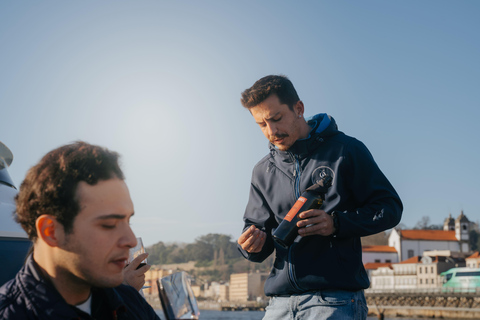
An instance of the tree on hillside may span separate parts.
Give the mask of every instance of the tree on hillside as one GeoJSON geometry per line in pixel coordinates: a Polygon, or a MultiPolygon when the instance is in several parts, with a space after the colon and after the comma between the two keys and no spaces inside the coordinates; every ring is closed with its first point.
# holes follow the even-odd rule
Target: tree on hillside
{"type": "Polygon", "coordinates": [[[237,249],[236,242],[231,241],[231,236],[227,235],[219,234],[207,234],[196,239],[196,244],[207,245],[212,248],[211,260],[213,259],[215,254],[212,252],[216,252],[217,257],[222,257],[223,261],[230,259],[235,259],[240,257],[240,254],[237,249]]]}
{"type": "Polygon", "coordinates": [[[477,223],[471,223],[471,228],[469,234],[469,239],[470,247],[472,251],[480,251],[480,231],[479,224],[477,223]]]}
{"type": "Polygon", "coordinates": [[[172,263],[173,253],[176,249],[178,252],[178,245],[176,244],[170,245],[166,245],[162,242],[158,242],[158,243],[146,248],[146,252],[149,252],[148,262],[153,265],[154,264],[161,264],[172,263]]]}
{"type": "Polygon", "coordinates": [[[241,255],[237,250],[236,243],[231,241],[231,237],[227,235],[217,234],[208,234],[197,238],[195,242],[190,244],[174,244],[166,245],[162,242],[160,242],[147,248],[146,251],[149,252],[149,263],[154,264],[160,264],[181,263],[191,261],[196,261],[203,266],[211,265],[217,256],[216,263],[225,264],[232,259],[239,259],[241,255]]]}

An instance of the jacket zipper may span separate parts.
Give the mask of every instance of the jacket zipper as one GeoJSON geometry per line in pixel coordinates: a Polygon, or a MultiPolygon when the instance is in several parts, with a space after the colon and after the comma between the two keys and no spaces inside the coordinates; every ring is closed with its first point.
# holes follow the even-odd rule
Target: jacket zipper
{"type": "MultiPolygon", "coordinates": [[[[295,199],[298,199],[300,196],[300,181],[301,173],[299,161],[297,157],[292,154],[291,155],[294,160],[294,170],[293,174],[295,179],[294,182],[294,191],[295,199]]],[[[294,288],[300,291],[302,291],[296,280],[292,262],[293,250],[294,245],[295,247],[295,243],[294,243],[289,247],[288,252],[288,275],[291,283],[294,288]]]]}

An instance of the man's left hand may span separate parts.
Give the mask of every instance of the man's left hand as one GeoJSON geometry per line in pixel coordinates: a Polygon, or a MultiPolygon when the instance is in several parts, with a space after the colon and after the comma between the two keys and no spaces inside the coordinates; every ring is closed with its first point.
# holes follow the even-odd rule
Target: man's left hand
{"type": "Polygon", "coordinates": [[[325,236],[329,236],[335,232],[334,224],[332,216],[326,213],[325,211],[316,209],[312,209],[300,213],[298,216],[301,220],[296,224],[300,228],[298,232],[302,236],[318,235],[325,236]]]}

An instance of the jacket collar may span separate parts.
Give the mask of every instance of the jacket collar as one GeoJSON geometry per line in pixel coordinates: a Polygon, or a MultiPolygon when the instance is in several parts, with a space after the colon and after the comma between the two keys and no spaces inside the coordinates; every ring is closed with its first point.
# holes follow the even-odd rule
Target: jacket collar
{"type": "MultiPolygon", "coordinates": [[[[66,302],[50,281],[41,275],[40,268],[33,259],[33,254],[30,254],[27,258],[24,266],[19,272],[16,277],[23,296],[28,300],[30,300],[31,306],[41,318],[49,319],[51,318],[80,319],[74,308],[66,302]]],[[[112,311],[123,312],[126,310],[124,301],[114,288],[92,288],[93,292],[98,291],[102,291],[104,296],[108,302],[109,307],[112,311]]]]}
{"type": "Polygon", "coordinates": [[[301,159],[305,158],[321,145],[325,139],[338,133],[339,132],[335,121],[332,117],[324,114],[318,114],[308,119],[307,120],[308,125],[312,128],[308,137],[304,139],[297,140],[288,150],[284,151],[279,150],[276,146],[271,143],[269,145],[270,152],[273,156],[278,155],[286,162],[292,162],[294,157],[301,159]]]}

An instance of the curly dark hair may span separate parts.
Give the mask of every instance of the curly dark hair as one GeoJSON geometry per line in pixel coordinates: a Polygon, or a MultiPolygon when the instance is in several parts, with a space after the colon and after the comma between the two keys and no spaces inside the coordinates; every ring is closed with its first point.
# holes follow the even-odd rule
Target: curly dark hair
{"type": "Polygon", "coordinates": [[[118,162],[119,157],[118,153],[110,151],[103,147],[92,145],[82,141],[78,141],[71,144],[65,145],[51,151],[44,156],[38,164],[29,169],[16,197],[15,196],[16,206],[15,219],[27,233],[32,242],[37,240],[36,221],[39,216],[46,214],[53,216],[64,226],[66,234],[73,230],[73,222],[80,208],[75,196],[77,186],[80,181],[84,181],[90,185],[95,185],[98,181],[111,179],[116,177],[124,181],[124,176],[118,162]]]}
{"type": "Polygon", "coordinates": [[[287,104],[293,112],[293,107],[300,99],[291,81],[285,75],[269,75],[257,80],[252,87],[245,90],[242,94],[241,103],[245,108],[249,109],[258,105],[261,103],[271,95],[276,94],[282,104],[287,104]]]}

